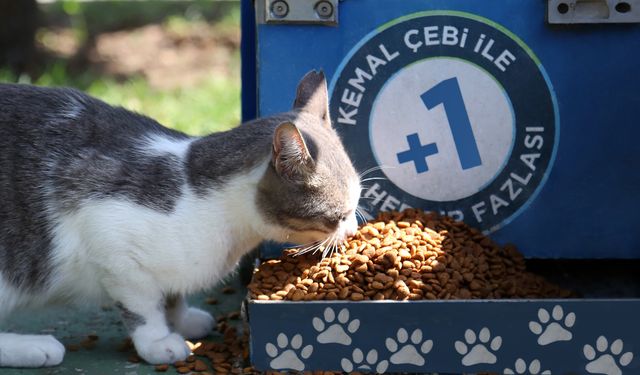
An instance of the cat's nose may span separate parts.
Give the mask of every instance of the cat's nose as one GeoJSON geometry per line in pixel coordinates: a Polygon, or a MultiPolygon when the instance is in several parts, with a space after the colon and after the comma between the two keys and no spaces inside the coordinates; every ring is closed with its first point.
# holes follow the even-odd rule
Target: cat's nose
{"type": "Polygon", "coordinates": [[[345,239],[354,235],[356,235],[355,234],[357,230],[357,222],[353,223],[350,223],[345,227],[344,234],[345,239]]]}

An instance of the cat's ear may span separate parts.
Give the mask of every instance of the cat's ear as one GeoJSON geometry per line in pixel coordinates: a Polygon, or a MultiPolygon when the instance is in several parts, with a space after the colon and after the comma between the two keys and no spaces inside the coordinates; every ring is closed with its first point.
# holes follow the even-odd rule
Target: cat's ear
{"type": "Polygon", "coordinates": [[[295,109],[300,109],[318,116],[322,119],[324,125],[330,127],[329,111],[328,106],[328,92],[326,79],[323,71],[311,71],[303,77],[298,85],[296,96],[293,107],[295,109]]]}
{"type": "Polygon", "coordinates": [[[315,167],[315,162],[310,154],[303,136],[295,125],[290,122],[284,122],[277,126],[274,133],[272,160],[276,171],[279,175],[288,180],[294,182],[303,182],[315,167]]]}

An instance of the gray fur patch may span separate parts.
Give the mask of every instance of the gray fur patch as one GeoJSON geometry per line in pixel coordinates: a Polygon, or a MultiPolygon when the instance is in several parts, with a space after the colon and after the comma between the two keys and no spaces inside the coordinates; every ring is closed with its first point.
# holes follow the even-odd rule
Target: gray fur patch
{"type": "Polygon", "coordinates": [[[295,114],[284,114],[276,116],[252,121],[225,132],[215,133],[200,139],[192,143],[187,157],[188,179],[191,186],[198,194],[203,195],[212,189],[216,189],[220,187],[233,176],[249,170],[268,158],[271,152],[274,128],[281,123],[295,118],[295,114]]]}
{"type": "Polygon", "coordinates": [[[128,329],[129,333],[135,331],[137,327],[146,324],[146,319],[142,316],[129,310],[120,302],[116,302],[115,306],[120,310],[124,325],[128,329]]]}
{"type": "Polygon", "coordinates": [[[43,88],[25,85],[4,85],[0,86],[0,203],[0,273],[9,284],[25,290],[45,289],[52,272],[51,259],[53,216],[62,212],[76,210],[84,201],[108,198],[120,198],[167,213],[172,211],[186,181],[183,162],[173,155],[148,155],[138,149],[144,139],[153,134],[179,140],[189,139],[186,135],[166,128],[146,117],[108,105],[76,90],[43,88]]]}
{"type": "Polygon", "coordinates": [[[165,299],[165,304],[164,306],[166,310],[170,310],[176,308],[179,302],[182,302],[182,296],[178,295],[168,295],[165,299]]]}
{"type": "Polygon", "coordinates": [[[315,162],[315,169],[307,178],[306,184],[292,184],[279,176],[272,164],[267,170],[258,187],[258,194],[257,203],[263,215],[267,220],[292,229],[299,230],[320,229],[329,232],[335,230],[344,214],[350,209],[349,194],[350,183],[357,183],[358,177],[336,133],[330,128],[321,125],[321,119],[302,112],[293,122],[301,131],[311,155],[315,162]]]}

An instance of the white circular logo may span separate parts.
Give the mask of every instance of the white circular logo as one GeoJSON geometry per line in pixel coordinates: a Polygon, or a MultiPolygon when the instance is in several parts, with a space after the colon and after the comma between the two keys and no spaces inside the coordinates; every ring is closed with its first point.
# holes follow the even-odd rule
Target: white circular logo
{"type": "Polygon", "coordinates": [[[454,217],[486,232],[496,231],[525,210],[544,184],[552,166],[559,139],[559,118],[553,89],[539,60],[525,43],[502,26],[476,15],[445,11],[427,11],[401,17],[387,23],[367,34],[344,58],[332,80],[330,105],[332,120],[345,143],[352,146],[351,155],[357,169],[368,172],[363,180],[363,209],[375,216],[376,212],[417,207],[454,217]]]}
{"type": "Polygon", "coordinates": [[[444,202],[465,198],[479,192],[499,174],[510,157],[515,136],[515,119],[511,103],[505,91],[489,73],[474,64],[460,59],[445,57],[425,59],[405,67],[388,80],[375,99],[369,125],[369,134],[373,153],[386,176],[396,185],[408,193],[426,200],[444,202]]]}

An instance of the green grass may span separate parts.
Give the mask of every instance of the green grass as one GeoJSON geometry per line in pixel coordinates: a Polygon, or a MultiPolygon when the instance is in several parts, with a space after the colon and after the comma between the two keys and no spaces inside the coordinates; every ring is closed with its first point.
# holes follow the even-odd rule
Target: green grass
{"type": "MultiPolygon", "coordinates": [[[[231,128],[240,123],[240,65],[239,50],[232,53],[228,74],[211,75],[190,88],[161,89],[153,87],[141,76],[128,77],[125,81],[106,75],[91,67],[81,72],[68,69],[68,62],[59,58],[49,61],[40,71],[37,77],[17,76],[5,69],[0,68],[0,82],[16,82],[47,86],[64,86],[77,88],[110,104],[120,106],[153,118],[164,125],[194,135],[202,135],[231,128]]],[[[240,28],[240,11],[239,2],[202,0],[180,1],[93,2],[81,3],[71,0],[66,0],[40,6],[47,24],[54,28],[61,25],[71,26],[80,42],[90,33],[94,34],[112,30],[127,30],[150,23],[162,24],[176,34],[188,33],[192,22],[210,22],[220,34],[240,28]]],[[[136,53],[132,47],[131,53],[136,53]]]]}
{"type": "Polygon", "coordinates": [[[39,77],[32,81],[27,76],[17,77],[6,71],[0,71],[0,82],[13,82],[28,83],[44,86],[60,86],[75,87],[110,104],[120,106],[153,118],[166,126],[194,135],[202,135],[228,129],[239,124],[240,118],[240,85],[238,77],[211,77],[193,87],[164,90],[152,88],[142,77],[134,77],[122,83],[110,78],[101,78],[88,73],[74,77],[68,75],[63,64],[58,63],[53,65],[39,77]]]}
{"type": "Polygon", "coordinates": [[[238,85],[224,78],[212,78],[193,88],[185,89],[176,89],[169,91],[160,91],[150,88],[143,79],[135,79],[123,84],[116,84],[106,81],[99,81],[91,85],[87,91],[91,94],[102,99],[111,104],[117,104],[136,112],[142,113],[157,120],[164,125],[192,135],[201,135],[231,128],[239,123],[240,113],[240,93],[238,85]]]}

